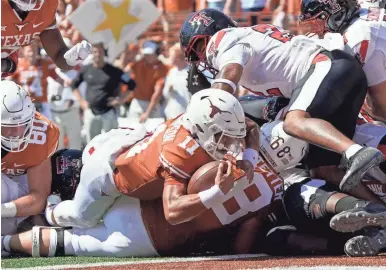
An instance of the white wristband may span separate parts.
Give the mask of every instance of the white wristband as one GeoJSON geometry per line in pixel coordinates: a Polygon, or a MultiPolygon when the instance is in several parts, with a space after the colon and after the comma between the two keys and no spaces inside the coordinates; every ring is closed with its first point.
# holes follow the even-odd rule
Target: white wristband
{"type": "Polygon", "coordinates": [[[210,208],[214,205],[218,203],[218,198],[222,196],[224,196],[224,194],[221,190],[218,185],[215,185],[210,188],[210,189],[203,191],[199,192],[198,194],[202,202],[205,206],[205,207],[209,209],[210,208]]]}
{"type": "Polygon", "coordinates": [[[256,150],[251,148],[247,148],[243,153],[243,157],[242,158],[243,160],[247,160],[251,162],[254,168],[255,168],[257,164],[259,159],[259,155],[257,151],[256,150]]]}
{"type": "Polygon", "coordinates": [[[17,212],[17,210],[16,205],[12,202],[7,202],[9,203],[5,203],[1,204],[1,217],[6,217],[4,218],[11,217],[15,217],[17,212]]]}
{"type": "Polygon", "coordinates": [[[236,84],[229,80],[227,79],[220,78],[212,80],[211,85],[215,84],[216,83],[223,83],[227,84],[231,86],[233,90],[232,94],[234,94],[235,93],[237,88],[236,85],[236,84]]]}

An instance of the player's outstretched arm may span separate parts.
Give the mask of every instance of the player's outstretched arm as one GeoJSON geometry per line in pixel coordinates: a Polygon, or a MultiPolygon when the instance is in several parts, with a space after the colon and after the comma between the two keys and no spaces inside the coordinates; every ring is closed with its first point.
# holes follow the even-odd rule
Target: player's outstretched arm
{"type": "Polygon", "coordinates": [[[67,47],[59,30],[56,28],[54,29],[48,29],[44,31],[40,34],[40,39],[44,48],[48,55],[55,63],[60,69],[67,70],[71,70],[76,64],[78,59],[83,60],[91,53],[91,46],[88,42],[84,41],[75,45],[74,47],[70,48],[67,47]]]}
{"type": "Polygon", "coordinates": [[[170,178],[165,180],[165,185],[163,193],[163,201],[165,218],[170,224],[174,225],[190,221],[204,212],[220,201],[227,192],[233,187],[234,179],[231,162],[227,161],[220,164],[217,173],[214,186],[207,190],[199,192],[198,194],[187,194],[188,181],[183,182],[174,180],[174,181],[170,178]]]}
{"type": "Polygon", "coordinates": [[[47,159],[38,165],[28,169],[27,174],[28,180],[28,184],[30,192],[26,195],[17,199],[13,202],[2,204],[2,217],[26,217],[36,215],[42,213],[45,207],[47,198],[50,193],[52,177],[51,173],[51,163],[50,159],[47,159]]]}

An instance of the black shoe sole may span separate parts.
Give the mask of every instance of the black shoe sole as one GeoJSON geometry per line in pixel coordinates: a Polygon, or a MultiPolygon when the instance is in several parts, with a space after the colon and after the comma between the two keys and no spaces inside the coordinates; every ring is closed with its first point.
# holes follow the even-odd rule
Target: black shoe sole
{"type": "Polygon", "coordinates": [[[351,257],[352,257],[375,256],[379,254],[381,247],[377,245],[376,240],[371,237],[367,236],[357,236],[348,240],[345,245],[344,250],[347,255],[351,257]]]}
{"type": "Polygon", "coordinates": [[[364,167],[356,171],[352,172],[348,175],[346,174],[343,178],[339,185],[340,189],[345,192],[347,192],[358,186],[361,182],[366,172],[375,167],[381,164],[385,159],[382,153],[377,153],[377,154],[374,159],[374,161],[369,163],[364,167]]]}
{"type": "Polygon", "coordinates": [[[331,218],[330,223],[330,227],[334,230],[340,232],[355,232],[367,227],[379,227],[386,228],[386,212],[370,213],[363,210],[359,210],[355,212],[345,211],[340,213],[331,218]]]}

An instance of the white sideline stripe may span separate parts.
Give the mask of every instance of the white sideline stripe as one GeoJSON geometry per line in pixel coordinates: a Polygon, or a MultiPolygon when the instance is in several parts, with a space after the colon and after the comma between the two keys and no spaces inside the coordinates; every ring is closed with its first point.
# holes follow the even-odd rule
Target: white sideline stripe
{"type": "Polygon", "coordinates": [[[250,270],[254,269],[265,270],[311,270],[327,270],[325,269],[332,270],[354,270],[352,269],[359,270],[365,270],[369,269],[376,270],[382,270],[386,269],[386,267],[372,266],[336,266],[323,265],[319,266],[310,267],[298,266],[284,267],[264,268],[247,268],[242,270],[250,270]]]}
{"type": "Polygon", "coordinates": [[[64,265],[46,266],[42,266],[22,268],[1,268],[7,270],[55,270],[69,268],[75,268],[77,269],[82,268],[99,267],[116,266],[138,264],[146,264],[169,263],[189,262],[206,261],[224,260],[247,259],[263,257],[269,256],[265,254],[243,254],[241,255],[229,255],[219,256],[197,257],[175,258],[158,259],[150,260],[131,261],[125,262],[124,261],[118,262],[107,262],[83,264],[72,264],[64,265]]]}

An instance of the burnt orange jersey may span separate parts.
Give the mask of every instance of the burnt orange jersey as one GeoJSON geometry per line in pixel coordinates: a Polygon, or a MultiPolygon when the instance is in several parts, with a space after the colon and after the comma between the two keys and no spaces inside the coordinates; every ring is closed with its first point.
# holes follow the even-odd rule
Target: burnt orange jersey
{"type": "Polygon", "coordinates": [[[52,29],[56,27],[55,15],[58,3],[58,0],[52,0],[44,1],[42,7],[38,10],[29,11],[27,16],[23,21],[19,16],[12,8],[9,0],[2,0],[1,5],[1,40],[2,58],[4,58],[23,47],[28,45],[35,41],[39,37],[40,33],[47,29],[52,29]]]}
{"type": "Polygon", "coordinates": [[[176,225],[172,225],[166,221],[164,214],[162,200],[149,202],[143,201],[141,203],[142,212],[144,223],[153,242],[154,246],[161,255],[171,255],[183,244],[197,236],[204,233],[219,229],[225,226],[238,226],[243,222],[253,217],[256,217],[263,222],[269,217],[270,219],[272,212],[276,212],[277,202],[281,202],[283,191],[283,181],[279,176],[262,161],[257,164],[253,181],[250,185],[244,176],[236,181],[234,187],[222,199],[219,203],[191,221],[176,225]]]}
{"type": "Polygon", "coordinates": [[[2,166],[1,167],[2,173],[12,176],[26,174],[26,171],[30,168],[38,165],[51,156],[56,151],[58,143],[59,133],[58,127],[41,114],[36,112],[30,139],[27,147],[24,151],[18,152],[8,152],[1,161],[2,166]]]}
{"type": "Polygon", "coordinates": [[[130,196],[145,200],[159,198],[162,194],[164,184],[180,184],[182,179],[182,181],[189,180],[192,174],[203,165],[213,160],[191,135],[181,124],[181,117],[179,118],[170,120],[158,126],[155,132],[141,141],[137,143],[126,151],[119,155],[115,162],[116,169],[115,174],[115,183],[120,192],[130,196]]]}
{"type": "Polygon", "coordinates": [[[28,91],[30,95],[33,102],[47,102],[47,78],[49,77],[56,78],[55,65],[51,60],[45,59],[43,58],[38,60],[36,64],[32,65],[28,63],[27,59],[20,59],[17,69],[13,75],[12,74],[12,79],[19,84],[28,91]]]}

